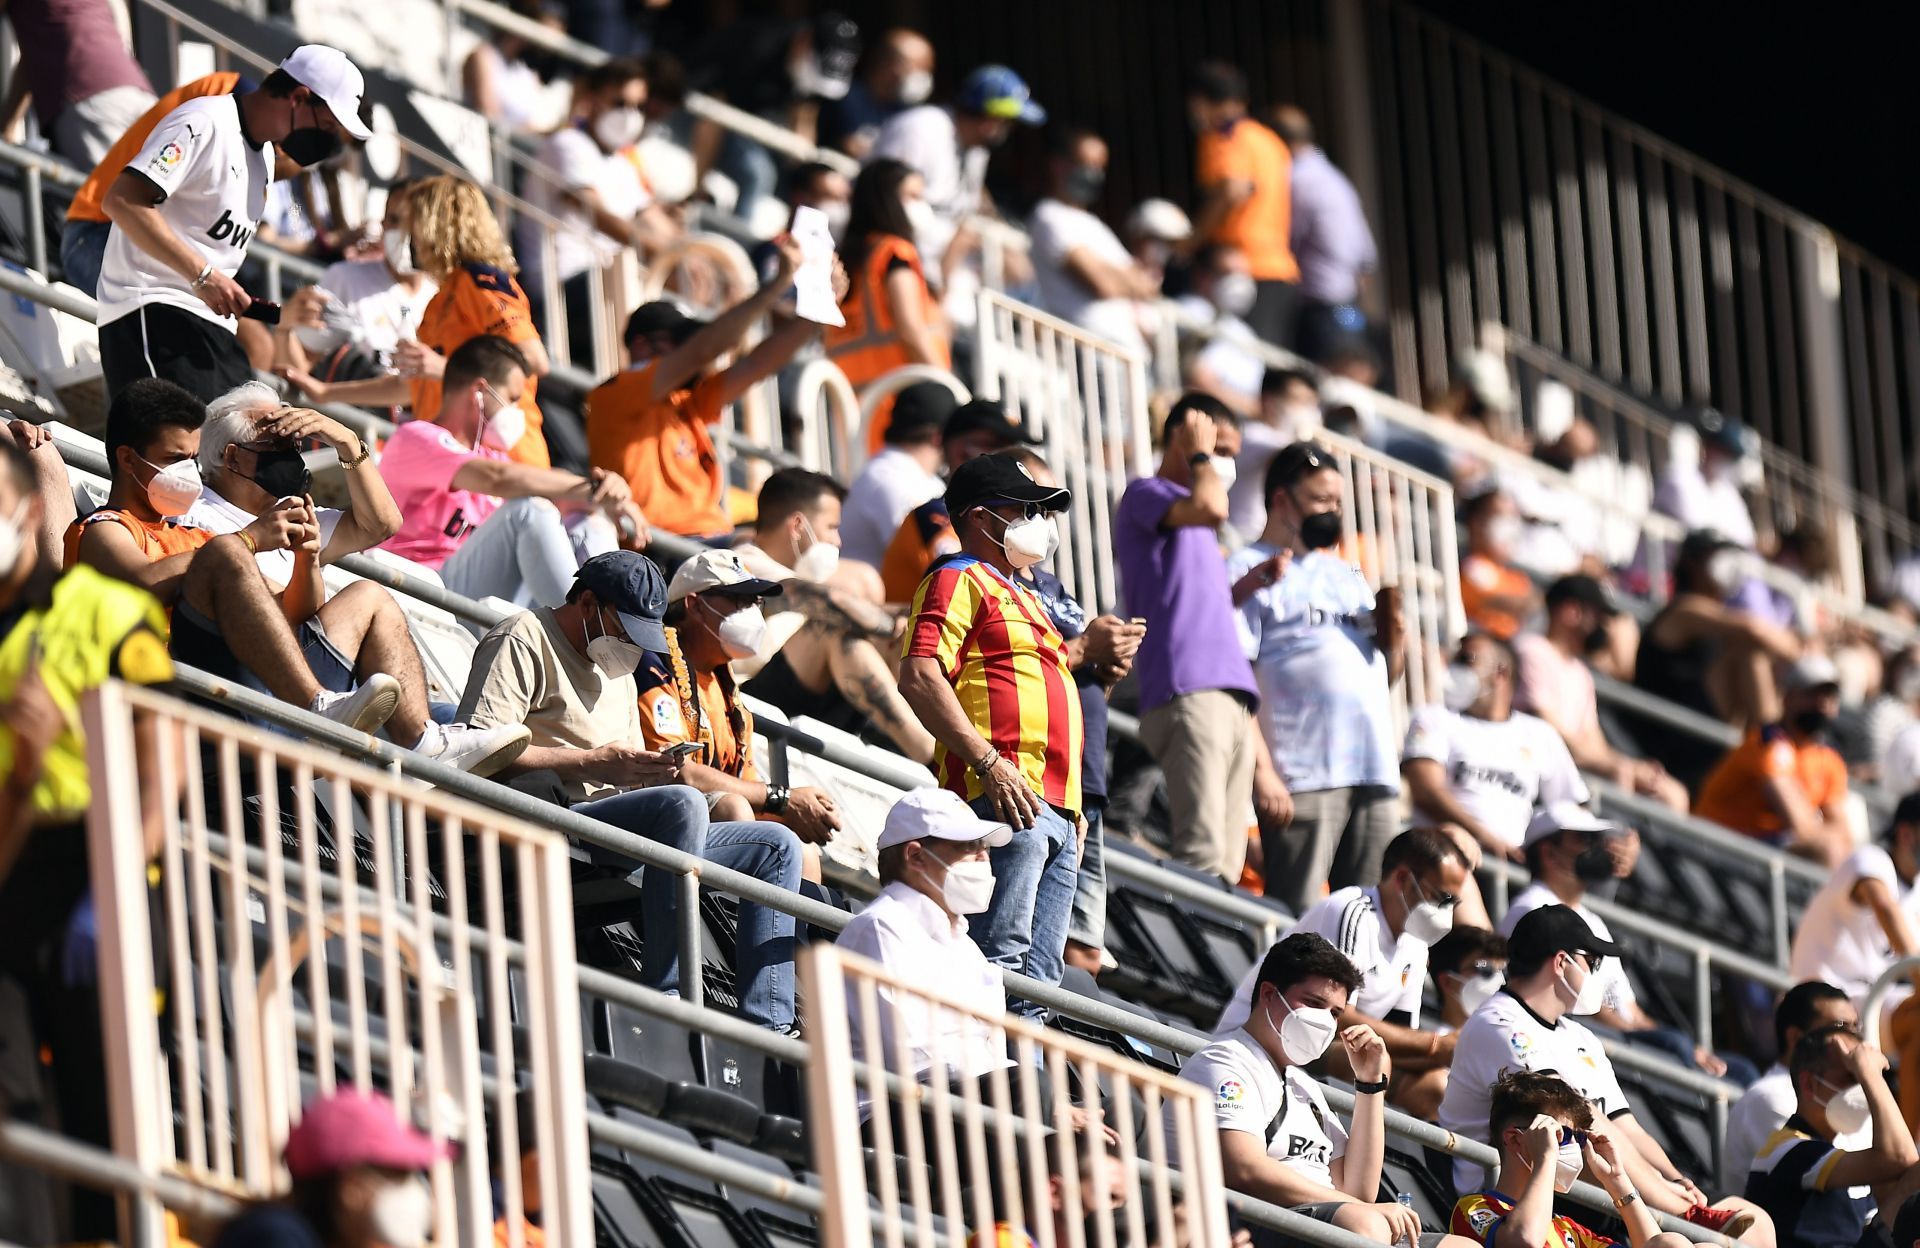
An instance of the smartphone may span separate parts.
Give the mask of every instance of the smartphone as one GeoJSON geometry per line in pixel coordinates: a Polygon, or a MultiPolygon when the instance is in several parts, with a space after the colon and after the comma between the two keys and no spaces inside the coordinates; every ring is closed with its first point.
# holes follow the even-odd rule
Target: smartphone
{"type": "Polygon", "coordinates": [[[1129,621],[1130,624],[1138,627],[1145,628],[1148,622],[1145,617],[1132,617],[1129,621]]]}
{"type": "Polygon", "coordinates": [[[682,763],[695,754],[701,751],[702,747],[698,742],[679,742],[667,747],[661,752],[667,759],[676,764],[682,763]]]}
{"type": "Polygon", "coordinates": [[[282,308],[279,303],[260,299],[253,299],[240,315],[249,319],[257,320],[269,325],[277,326],[281,322],[282,308]]]}

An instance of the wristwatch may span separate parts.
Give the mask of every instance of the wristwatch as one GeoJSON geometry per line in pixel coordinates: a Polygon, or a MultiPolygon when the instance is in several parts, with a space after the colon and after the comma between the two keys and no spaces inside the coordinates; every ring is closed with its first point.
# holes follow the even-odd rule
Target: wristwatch
{"type": "Polygon", "coordinates": [[[1383,1093],[1387,1090],[1389,1081],[1385,1078],[1372,1082],[1364,1082],[1356,1081],[1354,1085],[1356,1094],[1376,1094],[1383,1093]]]}
{"type": "Polygon", "coordinates": [[[1639,1192],[1631,1189],[1624,1194],[1613,1199],[1613,1204],[1616,1209],[1623,1210],[1640,1200],[1639,1192]]]}
{"type": "Polygon", "coordinates": [[[787,785],[767,784],[764,806],[767,813],[777,815],[785,813],[790,802],[791,790],[787,785]]]}
{"type": "Polygon", "coordinates": [[[339,462],[341,467],[348,470],[355,468],[367,461],[371,453],[371,443],[364,439],[360,439],[360,453],[351,459],[341,458],[339,462]]]}
{"type": "Polygon", "coordinates": [[[1196,452],[1189,456],[1189,463],[1191,467],[1197,467],[1204,463],[1210,463],[1213,457],[1209,454],[1205,452],[1196,452]]]}

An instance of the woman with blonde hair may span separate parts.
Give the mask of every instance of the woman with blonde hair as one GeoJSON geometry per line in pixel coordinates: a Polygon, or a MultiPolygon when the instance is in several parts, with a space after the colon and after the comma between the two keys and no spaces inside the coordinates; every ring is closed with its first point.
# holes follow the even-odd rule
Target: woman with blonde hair
{"type": "Polygon", "coordinates": [[[412,263],[436,282],[439,290],[424,312],[415,340],[401,341],[394,354],[395,373],[386,377],[328,385],[292,369],[286,375],[316,402],[344,402],[367,406],[410,404],[414,418],[432,420],[439,414],[445,358],[469,339],[490,333],[514,344],[528,360],[532,372],[520,403],[526,414],[526,432],[509,453],[515,461],[542,466],[551,464],[541,410],[535,402],[536,379],[550,371],[550,362],[533,319],[528,299],[515,277],[518,266],[483,191],[475,184],[447,174],[417,182],[410,195],[412,263]]]}

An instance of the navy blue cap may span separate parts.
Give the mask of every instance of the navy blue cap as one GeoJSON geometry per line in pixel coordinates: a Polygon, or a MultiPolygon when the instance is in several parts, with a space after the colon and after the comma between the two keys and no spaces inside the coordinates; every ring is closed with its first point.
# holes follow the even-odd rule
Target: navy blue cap
{"type": "Polygon", "coordinates": [[[582,565],[576,575],[575,588],[590,590],[601,601],[615,609],[630,640],[649,652],[666,653],[669,649],[662,622],[667,606],[665,578],[658,567],[644,555],[629,551],[616,551],[593,557],[582,565]]]}
{"type": "Polygon", "coordinates": [[[967,74],[956,97],[956,103],[961,109],[976,115],[1016,121],[1029,125],[1043,125],[1047,119],[1047,111],[1032,100],[1029,85],[1013,70],[1003,65],[984,65],[967,74]]]}

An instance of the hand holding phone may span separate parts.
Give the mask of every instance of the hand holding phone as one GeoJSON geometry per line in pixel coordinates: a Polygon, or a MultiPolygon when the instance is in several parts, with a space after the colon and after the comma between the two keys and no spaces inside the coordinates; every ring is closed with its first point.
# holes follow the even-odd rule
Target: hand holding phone
{"type": "Polygon", "coordinates": [[[701,751],[703,747],[697,742],[688,741],[672,744],[661,751],[661,755],[677,766],[683,764],[687,759],[701,751]]]}

